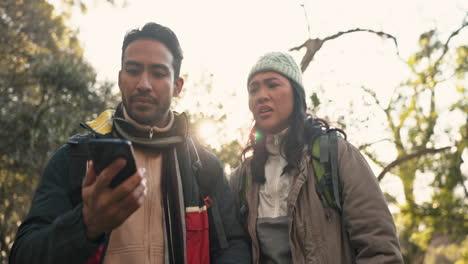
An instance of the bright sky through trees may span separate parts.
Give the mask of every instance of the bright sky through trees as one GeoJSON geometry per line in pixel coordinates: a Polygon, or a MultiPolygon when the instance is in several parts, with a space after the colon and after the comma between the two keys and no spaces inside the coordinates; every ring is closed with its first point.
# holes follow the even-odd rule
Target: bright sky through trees
{"type": "MultiPolygon", "coordinates": [[[[127,30],[140,26],[149,21],[154,21],[169,26],[178,34],[185,56],[181,73],[186,73],[191,77],[185,88],[190,88],[190,81],[196,81],[204,74],[213,74],[213,92],[229,112],[228,119],[240,121],[248,116],[245,88],[247,71],[258,56],[267,51],[277,50],[285,51],[304,42],[309,36],[304,10],[300,5],[304,3],[310,25],[311,37],[324,37],[340,31],[358,27],[384,31],[398,37],[401,57],[405,59],[416,50],[419,34],[435,27],[442,32],[449,32],[460,25],[464,14],[468,8],[468,2],[460,0],[436,1],[413,0],[381,1],[368,0],[348,1],[293,1],[289,0],[275,1],[262,0],[218,1],[213,0],[195,1],[171,1],[131,0],[124,6],[113,7],[100,1],[89,5],[86,15],[75,11],[70,24],[77,29],[87,58],[96,69],[100,79],[116,81],[120,63],[120,49],[123,36],[127,30]],[[227,102],[222,100],[234,92],[238,92],[238,100],[227,102]]],[[[313,89],[323,89],[327,97],[339,106],[346,106],[351,98],[360,98],[360,87],[365,86],[375,90],[385,99],[407,75],[407,69],[396,55],[395,48],[392,42],[367,33],[354,33],[328,43],[317,55],[303,77],[308,94],[313,89]]],[[[466,34],[458,37],[453,43],[468,43],[468,38],[466,34]]],[[[300,62],[302,51],[290,53],[300,62]]],[[[244,120],[243,124],[250,124],[250,120],[244,120]]]]}
{"type": "MultiPolygon", "coordinates": [[[[370,0],[342,1],[282,0],[278,1],[256,0],[221,1],[217,0],[183,1],[128,0],[125,6],[114,7],[99,1],[88,5],[88,13],[73,12],[70,26],[79,30],[79,36],[86,57],[97,70],[99,79],[116,82],[120,64],[121,42],[126,31],[152,21],[168,26],[179,36],[185,57],[181,72],[189,76],[184,88],[188,89],[207,76],[212,76],[213,89],[210,95],[197,94],[208,97],[216,104],[222,104],[228,119],[223,136],[210,134],[215,133],[214,124],[207,123],[202,126],[207,138],[214,145],[213,139],[239,138],[239,128],[251,126],[251,116],[247,107],[246,77],[250,67],[260,54],[272,50],[286,51],[301,44],[308,38],[325,37],[334,33],[358,27],[386,32],[397,37],[401,59],[397,55],[393,42],[367,33],[353,33],[327,43],[317,54],[304,75],[304,82],[308,96],[315,90],[321,90],[325,100],[332,100],[331,107],[321,110],[320,114],[333,118],[345,114],[351,101],[356,107],[356,114],[370,117],[368,129],[347,131],[350,140],[357,145],[377,140],[382,136],[374,131],[381,131],[386,125],[374,110],[362,107],[362,86],[373,89],[384,102],[401,82],[405,81],[409,75],[408,67],[401,61],[417,51],[419,34],[434,29],[447,34],[459,27],[468,8],[468,0],[411,0],[380,1],[370,0]],[[307,27],[307,23],[301,3],[305,6],[310,27],[310,36],[307,27]]],[[[196,97],[191,97],[182,102],[184,110],[194,107],[198,101],[196,97]]],[[[450,95],[444,93],[439,108],[447,107],[453,100],[450,95]]],[[[468,42],[468,34],[461,34],[453,41],[452,45],[468,42]]],[[[290,53],[299,63],[304,50],[290,53]]],[[[220,111],[214,107],[211,111],[220,111]]]]}

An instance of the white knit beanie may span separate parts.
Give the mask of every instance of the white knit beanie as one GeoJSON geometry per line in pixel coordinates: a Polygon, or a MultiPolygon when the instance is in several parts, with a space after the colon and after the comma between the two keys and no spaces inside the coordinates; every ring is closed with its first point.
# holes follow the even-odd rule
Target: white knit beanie
{"type": "Polygon", "coordinates": [[[250,71],[247,82],[249,82],[254,75],[260,72],[264,72],[271,71],[279,73],[289,78],[294,81],[304,90],[302,79],[302,73],[299,67],[294,60],[289,54],[281,52],[269,52],[260,57],[250,71]]]}

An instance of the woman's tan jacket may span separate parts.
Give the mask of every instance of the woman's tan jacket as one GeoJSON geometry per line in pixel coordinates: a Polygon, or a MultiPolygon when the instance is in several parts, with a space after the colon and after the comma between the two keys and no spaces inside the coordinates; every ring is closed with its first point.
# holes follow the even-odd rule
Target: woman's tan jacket
{"type": "MultiPolygon", "coordinates": [[[[375,176],[361,153],[352,145],[341,138],[338,143],[338,166],[342,189],[342,215],[332,208],[324,207],[319,199],[316,189],[316,181],[309,155],[304,155],[300,170],[295,174],[288,200],[289,234],[289,242],[294,263],[318,263],[322,264],[357,263],[403,263],[395,226],[387,205],[375,176]]],[[[254,264],[261,263],[260,248],[256,231],[256,224],[260,184],[252,182],[252,177],[250,167],[250,159],[248,159],[233,172],[230,180],[231,186],[235,192],[239,194],[241,174],[247,177],[248,185],[246,192],[246,198],[248,206],[248,214],[245,222],[252,241],[252,256],[254,264]]]]}

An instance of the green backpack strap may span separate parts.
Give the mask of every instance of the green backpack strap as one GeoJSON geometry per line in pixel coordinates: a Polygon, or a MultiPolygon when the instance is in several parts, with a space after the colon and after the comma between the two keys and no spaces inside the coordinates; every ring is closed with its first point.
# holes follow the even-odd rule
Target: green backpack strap
{"type": "Polygon", "coordinates": [[[334,130],[329,132],[324,132],[313,141],[312,148],[312,165],[317,181],[318,186],[317,191],[324,204],[329,207],[336,209],[341,214],[341,190],[338,171],[338,162],[337,158],[338,154],[338,133],[334,130]]]}

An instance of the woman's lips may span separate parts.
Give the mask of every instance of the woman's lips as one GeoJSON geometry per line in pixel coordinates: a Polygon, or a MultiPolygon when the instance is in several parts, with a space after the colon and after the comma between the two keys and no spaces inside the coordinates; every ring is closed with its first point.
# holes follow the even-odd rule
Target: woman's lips
{"type": "Polygon", "coordinates": [[[267,106],[261,106],[258,110],[258,115],[261,119],[265,119],[272,115],[273,109],[271,107],[267,106]]]}

